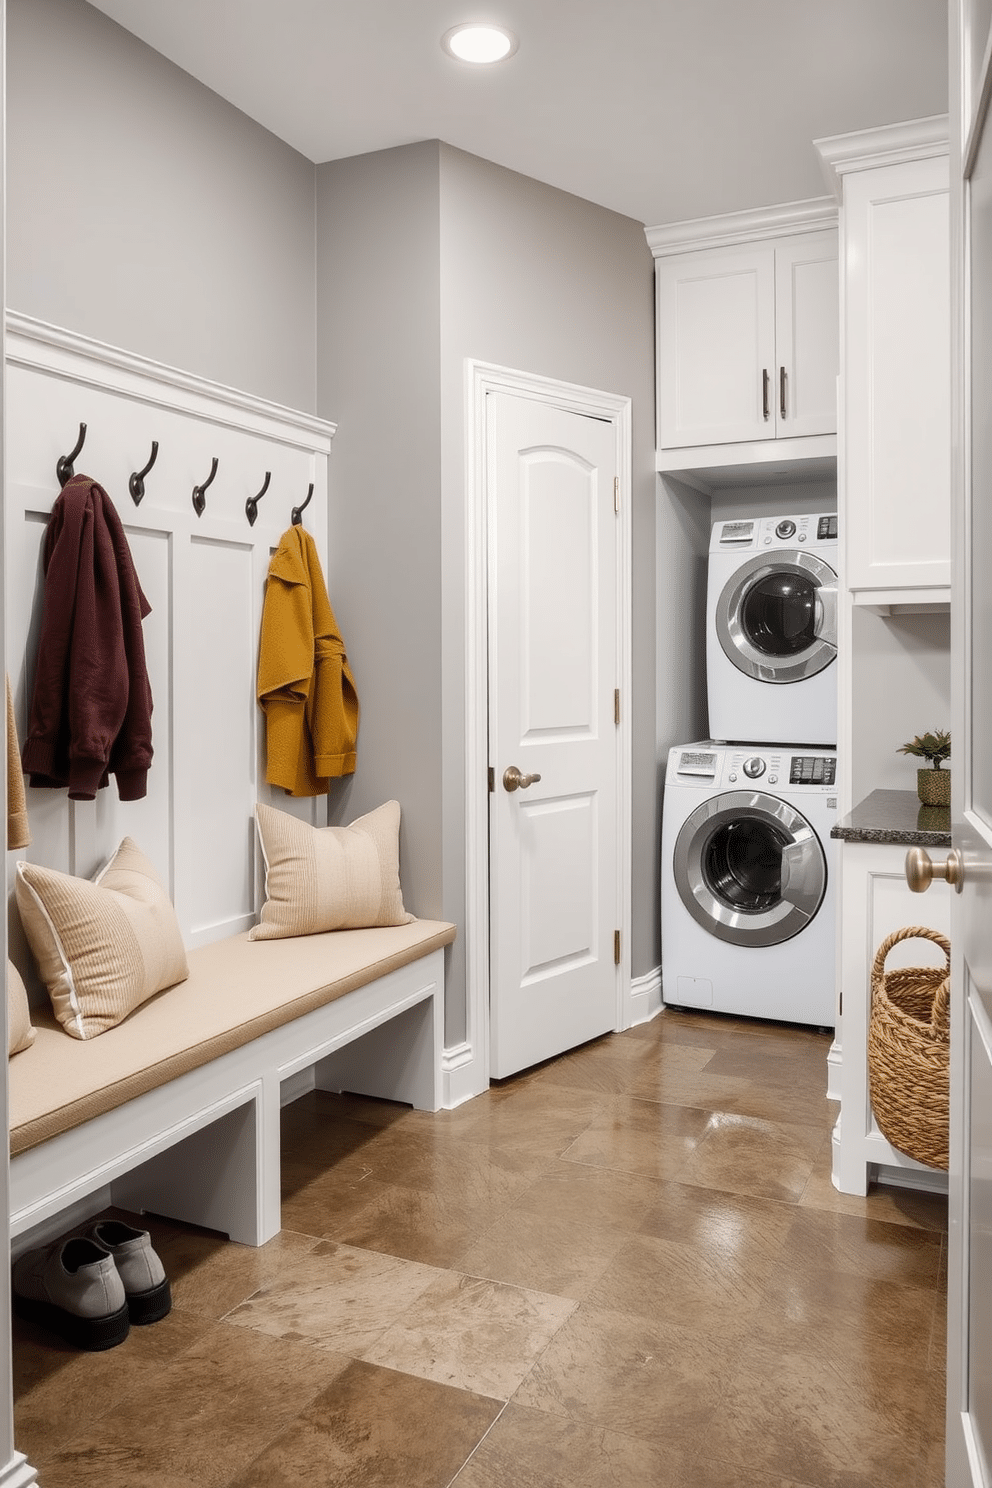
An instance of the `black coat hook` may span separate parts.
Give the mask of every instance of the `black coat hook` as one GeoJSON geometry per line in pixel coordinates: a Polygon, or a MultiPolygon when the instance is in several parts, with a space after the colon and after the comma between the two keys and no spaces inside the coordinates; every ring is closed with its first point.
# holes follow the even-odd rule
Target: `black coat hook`
{"type": "Polygon", "coordinates": [[[267,491],[271,477],[271,472],[266,471],[264,482],[260,490],[254,497],[250,497],[246,502],[245,509],[249,525],[254,525],[257,517],[258,503],[267,491]]]}
{"type": "Polygon", "coordinates": [[[302,525],[302,514],[312,499],[315,484],[311,481],[307,495],[303,503],[299,506],[292,509],[292,525],[302,525]]]}
{"type": "Polygon", "coordinates": [[[218,465],[218,458],[213,456],[210,473],[205,481],[200,485],[194,486],[192,494],[192,503],[198,517],[202,516],[206,503],[205,492],[216,476],[218,465]]]}
{"type": "Polygon", "coordinates": [[[156,460],[159,446],[157,441],[152,440],[150,459],[141,470],[133,472],[129,479],[129,491],[135,505],[139,505],[145,494],[144,478],[151,470],[156,460]]]}
{"type": "Polygon", "coordinates": [[[79,426],[79,433],[75,445],[69,454],[61,456],[57,462],[56,471],[60,487],[64,487],[74,475],[74,462],[82,449],[86,434],[87,426],[85,422],[81,422],[79,426]]]}

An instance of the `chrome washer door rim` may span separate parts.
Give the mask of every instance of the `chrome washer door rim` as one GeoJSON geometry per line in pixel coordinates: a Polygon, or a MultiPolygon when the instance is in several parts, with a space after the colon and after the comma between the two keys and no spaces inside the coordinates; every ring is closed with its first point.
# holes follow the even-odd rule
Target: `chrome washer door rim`
{"type": "Polygon", "coordinates": [[[837,651],[836,616],[837,575],[832,567],[816,555],[799,550],[783,549],[771,554],[757,554],[739,567],[723,587],[716,606],[715,625],[722,649],[734,666],[748,677],[764,682],[782,684],[803,680],[823,670],[835,659],[837,651]],[[814,582],[820,610],[815,641],[804,652],[778,661],[756,648],[745,633],[741,621],[742,606],[748,592],[759,580],[784,572],[798,573],[814,582]]]}
{"type": "Polygon", "coordinates": [[[703,801],[683,823],[675,844],[672,867],[681,901],[694,920],[718,939],[740,946],[767,947],[785,942],[801,932],[816,915],[825,894],[827,878],[826,858],[814,828],[800,812],[781,799],[761,792],[728,792],[703,801]],[[752,818],[774,828],[789,862],[781,897],[772,909],[752,914],[733,907],[717,895],[705,870],[705,854],[716,832],[722,827],[752,818]]]}

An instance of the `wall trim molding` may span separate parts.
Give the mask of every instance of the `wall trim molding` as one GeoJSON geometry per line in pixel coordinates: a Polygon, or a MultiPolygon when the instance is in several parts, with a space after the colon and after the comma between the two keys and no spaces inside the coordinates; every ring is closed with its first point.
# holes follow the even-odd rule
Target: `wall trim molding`
{"type": "Polygon", "coordinates": [[[838,209],[833,197],[820,197],[802,201],[645,228],[647,241],[655,258],[719,247],[739,245],[786,235],[828,230],[837,227],[838,209]]]}
{"type": "Polygon", "coordinates": [[[489,1083],[488,1072],[479,1065],[471,1043],[464,1042],[444,1049],[442,1053],[442,1100],[444,1109],[453,1109],[488,1089],[489,1083]]]}
{"type": "Polygon", "coordinates": [[[850,172],[873,169],[907,161],[947,155],[949,147],[948,115],[944,114],[856,132],[814,140],[813,145],[820,158],[822,171],[836,198],[841,200],[844,175],[850,172]]]}
{"type": "MultiPolygon", "coordinates": [[[[468,358],[464,359],[466,516],[465,521],[465,824],[466,1046],[474,1050],[478,1065],[474,1093],[488,1086],[490,1063],[489,796],[479,785],[486,780],[489,761],[488,716],[488,531],[486,394],[506,392],[611,422],[615,431],[620,488],[618,591],[619,681],[622,699],[632,697],[631,543],[631,403],[628,397],[468,358]]],[[[631,708],[623,707],[618,732],[618,890],[621,936],[621,962],[617,976],[616,1031],[629,1026],[630,994],[632,783],[631,708]]]]}
{"type": "Polygon", "coordinates": [[[28,1488],[38,1482],[37,1472],[22,1453],[15,1452],[0,1473],[0,1488],[28,1488]]]}
{"type": "Polygon", "coordinates": [[[663,1011],[664,1006],[662,998],[662,971],[660,965],[648,972],[631,980],[630,991],[630,1016],[629,1027],[650,1021],[663,1011]]]}
{"type": "MultiPolygon", "coordinates": [[[[309,448],[318,453],[329,453],[336,425],[312,415],[289,408],[9,309],[6,314],[6,364],[37,369],[70,381],[130,396],[136,400],[174,408],[221,425],[229,423],[215,408],[218,402],[249,416],[267,439],[309,448]],[[191,407],[190,398],[214,405],[210,410],[191,407]],[[121,381],[121,373],[134,381],[133,386],[121,381]]],[[[244,418],[230,420],[230,427],[244,427],[244,418]]]]}

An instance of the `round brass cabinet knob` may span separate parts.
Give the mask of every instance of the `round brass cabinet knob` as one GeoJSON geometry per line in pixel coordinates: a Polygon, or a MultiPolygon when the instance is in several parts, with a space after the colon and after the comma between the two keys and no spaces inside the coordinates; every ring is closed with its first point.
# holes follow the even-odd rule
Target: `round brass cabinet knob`
{"type": "Polygon", "coordinates": [[[943,864],[933,862],[924,848],[914,847],[907,852],[905,863],[905,875],[910,890],[917,893],[925,892],[935,879],[943,880],[954,887],[956,892],[960,893],[963,885],[963,860],[960,851],[955,849],[950,852],[943,864]]]}
{"type": "Polygon", "coordinates": [[[516,765],[510,765],[505,771],[502,778],[504,787],[509,793],[519,789],[525,789],[541,780],[541,773],[522,773],[516,765]]]}

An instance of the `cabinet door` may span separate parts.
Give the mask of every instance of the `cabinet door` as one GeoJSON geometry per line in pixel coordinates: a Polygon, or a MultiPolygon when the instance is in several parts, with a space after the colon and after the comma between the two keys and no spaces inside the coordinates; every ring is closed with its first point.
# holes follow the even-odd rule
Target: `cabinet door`
{"type": "Polygon", "coordinates": [[[837,378],[839,367],[839,308],[838,241],[836,232],[809,233],[775,245],[776,300],[776,349],[775,396],[778,438],[835,433],[837,426],[837,378]]]}
{"type": "Polygon", "coordinates": [[[657,269],[658,351],[658,442],[661,449],[772,438],[775,431],[774,252],[764,245],[754,249],[720,249],[659,259],[657,269]]]}
{"type": "Polygon", "coordinates": [[[844,185],[846,367],[844,373],[847,577],[851,590],[916,589],[950,585],[950,349],[948,169],[946,156],[900,163],[848,175],[844,185]]]}

